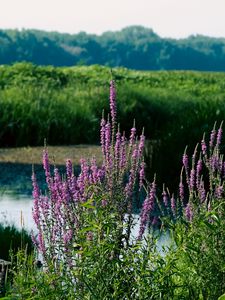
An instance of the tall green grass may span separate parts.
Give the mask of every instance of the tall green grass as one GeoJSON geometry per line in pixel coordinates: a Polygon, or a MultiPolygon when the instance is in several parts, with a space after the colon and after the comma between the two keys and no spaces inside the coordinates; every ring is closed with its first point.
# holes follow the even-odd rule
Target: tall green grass
{"type": "MultiPolygon", "coordinates": [[[[27,146],[42,145],[45,137],[49,145],[90,143],[98,143],[99,131],[99,122],[104,108],[106,117],[109,111],[107,104],[110,68],[98,66],[63,68],[43,67],[25,63],[8,66],[0,66],[0,146],[27,146]]],[[[122,128],[128,132],[135,118],[139,134],[144,126],[147,139],[156,140],[158,147],[154,153],[155,157],[149,176],[153,177],[157,171],[159,181],[163,182],[173,177],[176,184],[177,178],[172,176],[178,173],[178,166],[184,147],[188,144],[190,148],[194,147],[200,136],[211,128],[216,120],[220,123],[225,117],[225,73],[184,72],[142,72],[129,70],[121,68],[116,68],[112,71],[118,87],[118,120],[122,128]]]]}

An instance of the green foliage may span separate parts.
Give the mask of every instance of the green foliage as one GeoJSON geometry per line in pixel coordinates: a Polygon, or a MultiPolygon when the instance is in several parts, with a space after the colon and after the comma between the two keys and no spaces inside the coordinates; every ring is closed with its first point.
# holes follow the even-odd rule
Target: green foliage
{"type": "Polygon", "coordinates": [[[0,224],[0,258],[6,260],[10,260],[10,251],[16,253],[19,249],[24,247],[25,245],[27,248],[29,254],[33,248],[33,245],[29,234],[23,228],[20,232],[16,227],[13,226],[0,224]]]}
{"type": "MultiPolygon", "coordinates": [[[[43,255],[43,266],[39,271],[35,262],[36,256],[28,256],[26,252],[19,251],[15,258],[11,274],[14,278],[8,283],[7,294],[8,299],[72,299],[79,300],[106,299],[125,300],[129,299],[176,300],[184,299],[211,300],[222,298],[225,288],[225,219],[224,160],[220,150],[222,130],[220,126],[217,133],[215,126],[210,136],[209,147],[204,137],[201,142],[200,154],[196,148],[189,165],[187,151],[183,157],[183,170],[179,194],[172,205],[172,198],[167,199],[160,203],[161,196],[156,201],[161,210],[158,237],[154,231],[153,221],[149,221],[148,231],[143,239],[137,238],[132,239],[130,234],[136,223],[131,210],[125,210],[123,205],[124,197],[120,176],[113,176],[112,186],[105,185],[106,189],[92,182],[83,187],[87,189],[86,198],[81,197],[81,202],[76,198],[72,202],[66,188],[75,181],[73,176],[72,165],[67,163],[67,184],[61,181],[60,177],[51,177],[46,149],[44,155],[44,166],[51,199],[40,196],[34,175],[33,182],[35,199],[34,214],[39,232],[36,242],[39,250],[43,255]],[[171,242],[162,247],[161,252],[158,248],[158,238],[166,232],[171,242]],[[197,153],[204,164],[200,167],[197,153]],[[187,181],[183,186],[183,175],[187,181]],[[55,236],[51,230],[57,228],[55,236]],[[66,196],[62,194],[66,191],[66,196]]],[[[153,185],[146,199],[155,199],[155,189],[153,185]]],[[[84,172],[85,165],[82,170],[86,183],[91,174],[84,172]]],[[[112,166],[116,166],[112,149],[110,146],[112,166]]],[[[142,212],[149,213],[146,200],[142,212]]],[[[131,163],[135,168],[136,163],[134,159],[131,163]]],[[[112,170],[108,177],[116,173],[112,170]]],[[[114,146],[114,139],[110,141],[114,146]]],[[[153,201],[149,204],[155,205],[153,201]]]]}
{"type": "MultiPolygon", "coordinates": [[[[99,122],[104,108],[107,117],[108,109],[107,101],[110,69],[108,67],[94,66],[87,67],[83,66],[67,68],[42,67],[24,63],[11,66],[0,66],[0,146],[25,146],[42,145],[45,138],[50,145],[64,144],[97,143],[99,135],[99,122]]],[[[177,184],[177,178],[179,170],[179,163],[184,147],[188,144],[190,148],[193,148],[201,135],[211,129],[216,119],[219,122],[225,118],[225,109],[224,74],[214,73],[182,72],[147,72],[133,71],[120,68],[116,68],[112,71],[118,87],[118,120],[122,128],[128,132],[135,118],[138,132],[140,132],[144,126],[147,139],[156,140],[157,151],[153,152],[153,159],[149,159],[151,170],[149,176],[153,177],[157,171],[159,181],[169,183],[167,178],[173,178],[173,187],[177,184]]]]}
{"type": "Polygon", "coordinates": [[[16,62],[26,61],[41,65],[67,66],[99,64],[106,65],[113,67],[120,66],[140,70],[180,70],[225,71],[225,52],[224,48],[225,42],[225,38],[213,38],[201,36],[191,36],[186,39],[177,40],[171,39],[161,38],[150,29],[139,26],[131,26],[116,32],[106,32],[99,36],[88,34],[82,32],[72,35],[53,32],[47,32],[35,30],[0,30],[0,41],[1,45],[0,54],[0,64],[10,64],[16,62]]]}

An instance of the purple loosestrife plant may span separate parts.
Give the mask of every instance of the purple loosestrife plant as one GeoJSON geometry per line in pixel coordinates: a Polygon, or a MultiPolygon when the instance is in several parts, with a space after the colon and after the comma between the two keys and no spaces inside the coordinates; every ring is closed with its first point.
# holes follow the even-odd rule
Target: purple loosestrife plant
{"type": "Polygon", "coordinates": [[[192,159],[192,165],[190,169],[186,149],[183,158],[183,165],[179,187],[179,200],[183,205],[183,216],[190,222],[198,212],[204,208],[207,212],[214,204],[214,202],[222,198],[224,194],[224,164],[223,157],[220,153],[220,147],[222,136],[222,127],[221,125],[217,131],[215,125],[210,136],[209,144],[207,145],[205,141],[205,134],[201,143],[201,147],[198,160],[196,160],[197,152],[197,146],[195,149],[192,159]],[[183,183],[183,173],[186,177],[186,183],[183,183]],[[185,172],[183,172],[184,168],[185,172]]]}
{"type": "MultiPolygon", "coordinates": [[[[85,242],[92,243],[101,241],[109,235],[111,240],[114,239],[116,244],[120,247],[124,247],[123,238],[129,243],[131,228],[133,224],[132,214],[134,201],[143,188],[145,176],[144,169],[143,152],[145,139],[143,131],[138,141],[135,125],[131,130],[129,142],[126,141],[125,134],[120,132],[119,125],[116,135],[114,132],[116,125],[116,98],[115,81],[110,81],[110,116],[107,121],[102,116],[100,134],[100,140],[102,151],[102,165],[98,167],[94,157],[90,162],[84,158],[80,160],[80,174],[75,177],[71,160],[67,160],[66,165],[66,176],[62,177],[55,166],[53,174],[51,172],[47,148],[43,153],[43,162],[48,190],[48,192],[43,198],[37,184],[35,174],[32,175],[34,204],[33,215],[38,231],[38,235],[35,241],[38,251],[43,255],[44,263],[47,267],[54,261],[55,270],[60,270],[62,262],[68,267],[79,262],[74,261],[81,259],[81,253],[86,249],[85,242]],[[113,231],[109,233],[106,225],[100,226],[100,220],[104,223],[106,219],[113,227],[113,231]],[[93,227],[93,222],[99,225],[93,227]],[[123,232],[126,227],[126,233],[123,232]]],[[[143,231],[149,216],[147,216],[153,206],[155,191],[155,182],[154,182],[144,203],[141,221],[143,231]]],[[[72,277],[72,272],[68,272],[72,277]]]]}
{"type": "Polygon", "coordinates": [[[142,237],[145,231],[147,225],[150,219],[150,215],[152,211],[153,213],[155,203],[156,193],[156,187],[155,180],[154,180],[150,187],[150,189],[144,201],[140,216],[140,226],[138,236],[139,241],[142,237]]]}

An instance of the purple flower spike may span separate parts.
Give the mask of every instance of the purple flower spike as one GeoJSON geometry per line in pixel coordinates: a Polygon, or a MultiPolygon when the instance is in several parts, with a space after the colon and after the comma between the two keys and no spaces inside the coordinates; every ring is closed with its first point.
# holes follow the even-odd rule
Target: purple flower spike
{"type": "Polygon", "coordinates": [[[188,168],[188,155],[185,153],[184,153],[182,159],[183,165],[187,171],[188,168]]]}
{"type": "Polygon", "coordinates": [[[175,201],[174,195],[172,195],[171,202],[171,209],[174,215],[176,214],[176,199],[175,201]]]}
{"type": "Polygon", "coordinates": [[[205,157],[207,149],[207,148],[204,137],[203,138],[201,142],[201,146],[202,152],[205,157]]]}
{"type": "Polygon", "coordinates": [[[105,128],[106,122],[104,118],[102,118],[101,122],[100,137],[100,141],[103,155],[105,156],[105,128]]]}
{"type": "Polygon", "coordinates": [[[163,202],[166,207],[168,206],[168,198],[166,193],[165,190],[164,190],[162,194],[163,198],[163,202]]]}
{"type": "Polygon", "coordinates": [[[205,182],[201,181],[198,188],[198,192],[201,203],[205,202],[206,197],[206,193],[204,185],[204,183],[205,182]]]}
{"type": "Polygon", "coordinates": [[[116,119],[116,95],[115,82],[116,81],[112,80],[110,82],[110,108],[112,123],[114,126],[116,119]]]}
{"type": "Polygon", "coordinates": [[[223,196],[223,186],[221,185],[217,187],[215,191],[215,195],[217,199],[221,199],[223,196]]]}
{"type": "Polygon", "coordinates": [[[105,150],[106,164],[109,165],[110,148],[111,136],[111,127],[109,122],[107,122],[107,124],[105,126],[105,150]]]}
{"type": "Polygon", "coordinates": [[[125,167],[126,163],[126,141],[125,134],[123,134],[123,136],[121,138],[121,144],[120,157],[119,168],[122,169],[125,167]]]}
{"type": "Polygon", "coordinates": [[[200,158],[197,163],[196,172],[196,185],[198,189],[199,184],[199,180],[202,169],[202,161],[200,158]]]}
{"type": "Polygon", "coordinates": [[[38,228],[39,228],[40,224],[40,214],[39,207],[40,209],[39,200],[40,195],[39,191],[39,187],[38,187],[35,174],[33,172],[32,177],[33,193],[34,205],[32,211],[32,213],[34,221],[38,228]]]}
{"type": "Polygon", "coordinates": [[[153,182],[149,192],[143,204],[142,209],[140,216],[141,219],[140,224],[139,232],[138,237],[139,241],[141,239],[143,235],[147,224],[149,220],[149,216],[154,207],[155,198],[156,190],[156,186],[155,182],[153,182]]]}
{"type": "Polygon", "coordinates": [[[102,207],[106,207],[108,203],[109,202],[105,199],[104,199],[101,201],[102,207]]]}
{"type": "Polygon", "coordinates": [[[115,158],[117,165],[118,165],[120,157],[121,140],[121,135],[119,131],[119,129],[116,135],[115,151],[115,158]]]}
{"type": "Polygon", "coordinates": [[[69,245],[68,244],[72,239],[73,235],[73,231],[74,230],[70,229],[64,234],[63,239],[63,241],[65,245],[69,245]]]}
{"type": "Polygon", "coordinates": [[[215,127],[211,132],[209,145],[211,150],[212,150],[216,136],[216,132],[215,127]]]}
{"type": "Polygon", "coordinates": [[[133,128],[131,128],[130,140],[129,143],[130,147],[133,147],[135,141],[136,129],[134,126],[133,128]]]}
{"type": "Polygon", "coordinates": [[[190,176],[190,181],[189,179],[190,185],[190,190],[192,190],[192,192],[195,186],[195,170],[193,169],[191,169],[190,176]]]}
{"type": "Polygon", "coordinates": [[[141,168],[139,174],[139,191],[140,191],[143,185],[143,183],[145,176],[145,165],[144,160],[141,164],[141,168]]]}
{"type": "Polygon", "coordinates": [[[73,174],[73,168],[72,163],[70,159],[69,158],[66,162],[66,171],[67,177],[68,179],[72,178],[73,174]]]}
{"type": "Polygon", "coordinates": [[[221,126],[218,130],[217,137],[216,146],[219,147],[220,143],[221,145],[222,133],[222,128],[221,126]]]}
{"type": "Polygon", "coordinates": [[[190,202],[189,202],[186,207],[185,210],[185,215],[187,219],[187,220],[191,222],[193,218],[193,212],[191,207],[190,202]]]}
{"type": "Polygon", "coordinates": [[[183,203],[184,197],[184,186],[182,182],[180,182],[179,187],[179,194],[180,198],[182,201],[183,203]]]}
{"type": "Polygon", "coordinates": [[[52,186],[51,175],[50,171],[50,167],[48,153],[46,149],[44,149],[43,154],[43,167],[45,171],[46,180],[46,184],[47,183],[50,190],[51,192],[52,186]]]}
{"type": "Polygon", "coordinates": [[[140,136],[140,140],[138,148],[139,156],[140,158],[142,154],[144,149],[145,140],[145,136],[143,134],[140,136]]]}

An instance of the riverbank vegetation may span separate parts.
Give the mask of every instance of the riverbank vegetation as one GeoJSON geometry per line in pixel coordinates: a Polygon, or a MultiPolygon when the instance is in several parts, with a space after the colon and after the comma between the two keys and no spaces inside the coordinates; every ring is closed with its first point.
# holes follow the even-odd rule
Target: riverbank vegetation
{"type": "MultiPolygon", "coordinates": [[[[18,146],[42,146],[46,137],[48,145],[94,144],[98,143],[99,119],[104,108],[106,116],[109,112],[107,103],[108,95],[108,79],[110,75],[110,68],[100,66],[60,68],[35,66],[31,64],[23,63],[10,66],[0,66],[0,102],[1,108],[0,131],[0,142],[1,146],[13,147],[18,146]]],[[[192,150],[203,132],[208,132],[213,126],[215,119],[220,122],[224,119],[225,111],[224,73],[176,72],[141,72],[118,68],[112,71],[118,87],[118,121],[123,129],[128,132],[134,118],[139,134],[144,126],[146,138],[152,140],[155,147],[153,158],[145,161],[151,166],[149,175],[151,179],[157,171],[159,181],[169,183],[167,178],[176,178],[173,185],[178,183],[179,163],[182,152],[187,144],[192,150]]]]}
{"type": "Polygon", "coordinates": [[[32,177],[34,205],[33,216],[38,231],[32,235],[33,242],[42,261],[41,270],[34,261],[38,256],[31,257],[22,251],[17,254],[15,263],[12,269],[13,281],[8,287],[6,299],[152,299],[187,299],[206,300],[223,299],[225,290],[225,271],[224,267],[225,239],[225,205],[224,196],[225,163],[221,150],[222,126],[215,125],[209,136],[204,136],[193,152],[187,150],[183,153],[179,184],[174,191],[158,184],[156,175],[150,183],[146,178],[143,152],[145,140],[144,132],[138,135],[134,124],[127,139],[117,122],[115,81],[110,81],[110,117],[102,117],[100,128],[100,140],[102,152],[102,165],[97,166],[95,158],[90,160],[82,159],[80,163],[81,173],[75,177],[71,160],[67,160],[66,173],[62,176],[56,166],[51,171],[47,147],[43,152],[43,166],[45,173],[47,193],[40,190],[34,170],[32,177]],[[157,241],[165,232],[168,236],[168,242],[160,250],[157,246],[157,241]],[[139,222],[133,215],[134,207],[140,207],[139,222]],[[138,229],[136,234],[132,233],[135,225],[138,229]]]}

